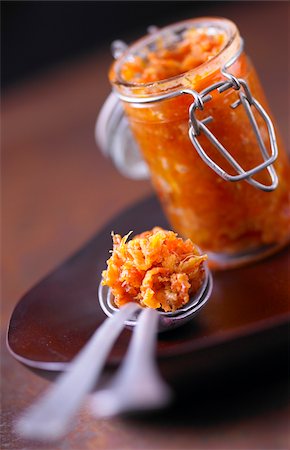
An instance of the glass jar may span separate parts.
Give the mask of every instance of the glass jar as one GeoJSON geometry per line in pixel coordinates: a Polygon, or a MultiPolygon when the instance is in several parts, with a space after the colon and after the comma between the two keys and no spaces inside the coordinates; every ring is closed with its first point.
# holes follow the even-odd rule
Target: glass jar
{"type": "Polygon", "coordinates": [[[280,137],[275,135],[264,93],[252,63],[242,49],[242,41],[235,23],[223,18],[201,18],[181,22],[159,30],[141,39],[125,50],[112,66],[109,75],[114,90],[120,98],[134,138],[148,167],[153,185],[165,213],[173,229],[183,237],[190,238],[209,256],[209,262],[212,268],[223,268],[234,267],[265,256],[275,251],[289,241],[290,208],[289,201],[290,165],[280,137]],[[225,44],[220,52],[194,69],[170,78],[147,83],[129,82],[122,78],[122,68],[125,63],[137,55],[143,56],[148,51],[154,52],[160,43],[160,37],[168,39],[173,35],[175,40],[181,39],[185,30],[199,27],[205,29],[211,34],[225,32],[225,44]],[[280,155],[275,155],[276,142],[280,155]]]}

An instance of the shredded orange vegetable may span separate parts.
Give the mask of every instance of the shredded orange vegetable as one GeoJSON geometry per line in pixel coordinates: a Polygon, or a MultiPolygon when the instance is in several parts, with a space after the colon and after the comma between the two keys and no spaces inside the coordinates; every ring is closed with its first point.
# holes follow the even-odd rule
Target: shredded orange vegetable
{"type": "Polygon", "coordinates": [[[113,243],[112,255],[107,262],[107,269],[102,274],[103,278],[102,284],[110,287],[113,295],[115,304],[119,307],[128,302],[137,302],[142,306],[169,311],[174,311],[187,303],[192,295],[196,293],[201,286],[204,279],[204,267],[203,262],[207,259],[207,255],[201,255],[198,249],[190,239],[184,240],[172,231],[168,231],[155,226],[151,231],[147,231],[128,240],[130,233],[123,237],[112,233],[113,243]]]}
{"type": "Polygon", "coordinates": [[[225,43],[226,38],[225,34],[221,32],[210,35],[206,28],[192,28],[184,32],[182,41],[176,43],[167,47],[166,40],[160,40],[158,48],[154,51],[148,51],[145,58],[137,55],[124,63],[121,69],[121,76],[125,81],[143,83],[154,82],[175,76],[186,72],[198,66],[207,61],[222,50],[225,43]]]}

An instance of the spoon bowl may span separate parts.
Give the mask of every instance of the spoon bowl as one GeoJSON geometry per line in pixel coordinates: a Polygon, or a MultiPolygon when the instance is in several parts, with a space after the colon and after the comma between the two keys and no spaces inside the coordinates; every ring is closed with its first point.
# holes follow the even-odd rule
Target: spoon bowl
{"type": "MultiPolygon", "coordinates": [[[[208,301],[211,295],[213,286],[213,281],[211,273],[206,263],[204,264],[205,272],[205,276],[201,286],[194,296],[193,295],[187,304],[173,312],[166,312],[161,310],[157,310],[159,316],[158,327],[157,331],[160,332],[166,331],[183,325],[194,317],[208,301]]],[[[114,298],[110,288],[104,286],[100,283],[98,291],[99,302],[101,307],[105,314],[110,317],[120,309],[114,304],[114,298]]],[[[134,327],[137,323],[137,322],[140,311],[145,308],[140,308],[129,319],[125,321],[125,325],[129,327],[134,327]]]]}

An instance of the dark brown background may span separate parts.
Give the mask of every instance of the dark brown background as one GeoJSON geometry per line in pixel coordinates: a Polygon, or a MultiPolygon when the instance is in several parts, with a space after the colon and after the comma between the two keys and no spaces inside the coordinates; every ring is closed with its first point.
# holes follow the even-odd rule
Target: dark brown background
{"type": "MultiPolygon", "coordinates": [[[[95,145],[93,132],[96,116],[110,89],[107,79],[107,71],[111,60],[108,36],[85,55],[75,54],[73,59],[58,57],[58,65],[40,66],[26,71],[10,77],[2,96],[2,257],[2,305],[1,324],[2,346],[2,449],[42,448],[37,444],[25,443],[11,432],[11,424],[17,413],[48,385],[48,381],[16,362],[5,350],[5,336],[8,320],[19,298],[41,278],[81,246],[111,218],[125,207],[152,191],[148,181],[136,182],[122,178],[95,145]]],[[[258,383],[249,395],[235,396],[227,401],[225,409],[211,410],[217,406],[209,404],[209,414],[198,415],[191,404],[191,414],[174,424],[174,416],[134,420],[117,418],[97,422],[89,418],[85,410],[80,414],[75,430],[58,444],[49,448],[74,450],[95,448],[106,449],[262,449],[280,450],[289,448],[289,407],[285,374],[268,377],[266,382],[258,383]]],[[[246,42],[246,47],[258,70],[288,149],[289,99],[288,93],[289,75],[289,35],[288,28],[289,2],[250,2],[206,3],[200,8],[195,10],[195,2],[188,2],[187,9],[178,9],[178,2],[169,2],[175,4],[177,18],[193,17],[200,14],[225,16],[235,20],[246,42]]],[[[143,34],[146,27],[135,22],[131,34],[143,34]]],[[[145,2],[151,13],[146,17],[153,23],[154,2],[145,2]]],[[[8,53],[11,48],[6,34],[3,44],[8,53]]],[[[166,19],[158,13],[156,24],[162,24],[166,19]]],[[[126,37],[125,31],[120,31],[116,37],[126,37]]],[[[22,46],[28,45],[23,37],[22,46]]]]}

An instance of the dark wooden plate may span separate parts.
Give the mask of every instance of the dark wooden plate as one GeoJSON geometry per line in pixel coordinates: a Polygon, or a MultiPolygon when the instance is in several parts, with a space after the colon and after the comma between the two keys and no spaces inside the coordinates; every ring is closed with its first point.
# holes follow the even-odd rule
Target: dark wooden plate
{"type": "MultiPolygon", "coordinates": [[[[207,305],[193,321],[183,327],[159,336],[157,347],[157,357],[160,368],[168,382],[173,382],[200,374],[239,364],[258,362],[276,355],[287,346],[290,318],[289,287],[288,283],[289,267],[289,247],[277,254],[260,262],[240,268],[214,274],[214,289],[210,300],[207,305]]],[[[64,369],[67,364],[86,342],[94,331],[106,318],[98,304],[97,293],[101,272],[105,267],[111,245],[111,230],[123,234],[131,230],[136,233],[149,229],[156,225],[169,227],[154,196],[138,203],[118,216],[79,251],[56,269],[27,293],[19,302],[12,315],[9,326],[7,338],[8,347],[13,356],[23,363],[34,368],[56,371],[64,369]]],[[[129,342],[131,331],[127,328],[122,333],[108,359],[108,368],[113,367],[119,363],[123,356],[129,342]]]]}

